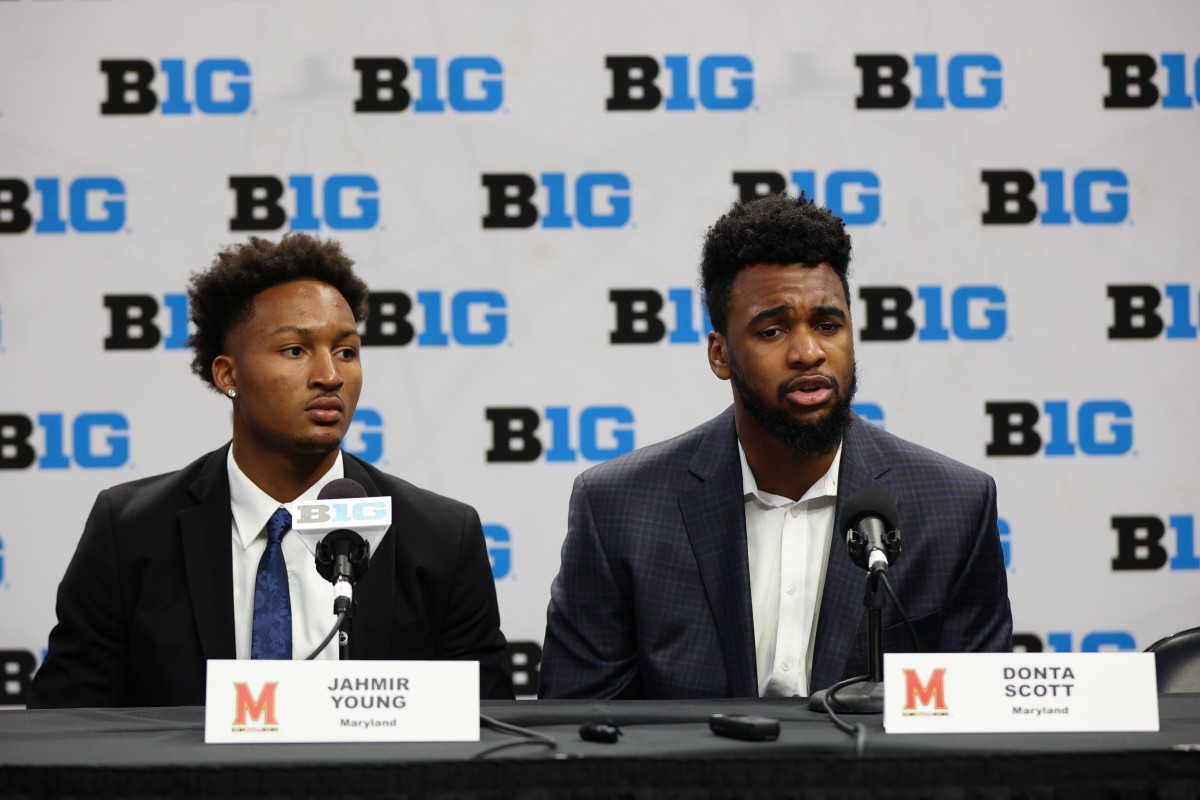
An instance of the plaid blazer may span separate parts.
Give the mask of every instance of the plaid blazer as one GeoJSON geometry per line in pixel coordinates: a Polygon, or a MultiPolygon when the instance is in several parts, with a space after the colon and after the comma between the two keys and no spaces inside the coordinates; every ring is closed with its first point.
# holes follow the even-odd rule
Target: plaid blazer
{"type": "MultiPolygon", "coordinates": [[[[683,435],[586,470],[575,480],[560,570],[552,585],[538,694],[547,698],[686,698],[758,696],[742,480],[732,408],[683,435]]],[[[896,501],[903,551],[888,576],[917,633],[923,652],[1011,651],[1012,623],[1002,551],[997,528],[996,489],[991,476],[893,435],[857,417],[844,439],[839,479],[836,518],[819,615],[809,690],[814,691],[867,671],[867,612],[862,606],[867,574],[849,560],[841,533],[844,502],[862,488],[875,485],[896,501]]],[[[911,637],[890,601],[883,611],[885,652],[912,651],[911,637]]]]}

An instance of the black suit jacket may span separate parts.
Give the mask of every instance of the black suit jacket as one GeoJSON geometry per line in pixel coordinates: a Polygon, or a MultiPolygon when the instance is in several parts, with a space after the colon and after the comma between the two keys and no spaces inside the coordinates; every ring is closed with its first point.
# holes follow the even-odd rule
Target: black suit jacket
{"type": "MultiPolygon", "coordinates": [[[[752,697],[758,694],[742,479],[733,414],[731,409],[676,439],[647,447],[588,470],[575,481],[560,571],[552,586],[539,687],[540,696],[554,698],[663,698],[752,697]]],[[[867,673],[867,615],[863,603],[867,573],[853,564],[845,549],[842,513],[848,497],[871,485],[891,496],[898,510],[903,552],[887,573],[926,652],[1011,651],[1011,615],[997,521],[995,484],[986,474],[890,434],[856,416],[843,441],[834,530],[817,626],[810,691],[826,688],[842,678],[867,673]]],[[[911,638],[890,600],[883,613],[885,651],[912,651],[911,638]]]]}
{"type": "MultiPolygon", "coordinates": [[[[57,593],[58,623],[50,634],[48,654],[34,677],[28,696],[28,707],[75,707],[203,705],[207,659],[235,659],[231,548],[231,504],[226,462],[228,445],[176,472],[119,485],[100,493],[57,593]]],[[[394,523],[372,555],[367,575],[357,583],[351,650],[352,659],[479,660],[482,698],[513,698],[493,578],[478,516],[472,507],[418,488],[344,453],[344,476],[359,482],[370,496],[392,495],[394,523]]]]}

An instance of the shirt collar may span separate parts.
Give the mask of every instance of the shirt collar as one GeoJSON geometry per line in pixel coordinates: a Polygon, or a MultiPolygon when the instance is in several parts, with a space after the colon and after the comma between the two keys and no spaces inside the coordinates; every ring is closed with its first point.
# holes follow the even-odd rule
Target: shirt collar
{"type": "MultiPolygon", "coordinates": [[[[237,464],[233,456],[233,448],[229,447],[227,458],[227,467],[230,489],[231,504],[235,533],[244,550],[259,535],[274,512],[283,505],[266,493],[249,479],[237,464]]],[[[315,500],[326,484],[344,476],[342,452],[339,450],[334,463],[327,472],[295,500],[315,500]]]]}
{"type": "Polygon", "coordinates": [[[824,497],[836,497],[839,470],[843,444],[839,443],[833,460],[828,469],[805,493],[799,500],[794,501],[790,498],[763,491],[758,488],[755,478],[749,466],[744,449],[739,439],[738,449],[743,482],[744,500],[754,500],[766,507],[783,507],[824,497]]]}

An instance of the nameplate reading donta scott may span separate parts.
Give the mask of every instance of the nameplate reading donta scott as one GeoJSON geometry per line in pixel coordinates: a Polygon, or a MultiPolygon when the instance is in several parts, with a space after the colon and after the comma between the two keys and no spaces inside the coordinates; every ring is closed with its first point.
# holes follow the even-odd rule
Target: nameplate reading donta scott
{"type": "Polygon", "coordinates": [[[1159,731],[1156,672],[1153,653],[884,654],[884,730],[891,733],[1086,732],[1159,731]]]}
{"type": "Polygon", "coordinates": [[[421,741],[479,741],[479,662],[470,661],[328,661],[211,660],[207,662],[205,743],[388,742],[421,741]]]}

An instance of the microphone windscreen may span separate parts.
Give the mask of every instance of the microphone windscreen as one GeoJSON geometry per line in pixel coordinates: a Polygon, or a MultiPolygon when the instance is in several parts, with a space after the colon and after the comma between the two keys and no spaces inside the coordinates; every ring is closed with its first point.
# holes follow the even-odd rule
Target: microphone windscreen
{"type": "Polygon", "coordinates": [[[318,496],[318,500],[342,499],[361,498],[368,497],[365,488],[359,483],[352,479],[342,478],[331,481],[322,488],[318,496]]]}
{"type": "Polygon", "coordinates": [[[881,518],[884,522],[887,530],[894,530],[897,526],[898,513],[894,503],[886,493],[876,487],[870,487],[857,492],[849,498],[842,512],[843,527],[855,529],[863,518],[869,516],[875,516],[881,518]]]}

